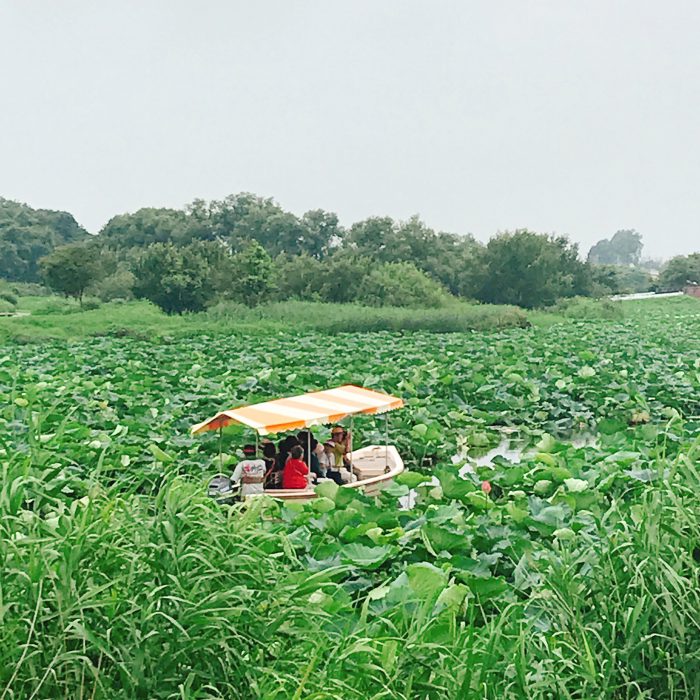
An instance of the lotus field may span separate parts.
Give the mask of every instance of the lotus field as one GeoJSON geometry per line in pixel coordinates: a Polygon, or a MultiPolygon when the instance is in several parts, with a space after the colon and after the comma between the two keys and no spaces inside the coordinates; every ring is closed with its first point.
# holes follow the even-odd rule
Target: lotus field
{"type": "MultiPolygon", "coordinates": [[[[397,699],[464,698],[700,698],[700,303],[684,299],[632,304],[622,320],[567,321],[540,328],[516,328],[490,333],[377,333],[328,335],[309,332],[171,337],[154,340],[110,336],[0,346],[0,698],[144,698],[397,699]],[[346,383],[360,384],[402,396],[408,405],[390,416],[390,436],[409,469],[376,500],[331,484],[313,503],[284,505],[266,498],[224,507],[206,497],[208,480],[219,471],[230,472],[249,433],[234,427],[218,435],[190,436],[189,427],[222,408],[346,383]]],[[[354,423],[355,445],[383,443],[384,420],[358,416],[354,423]]]]}

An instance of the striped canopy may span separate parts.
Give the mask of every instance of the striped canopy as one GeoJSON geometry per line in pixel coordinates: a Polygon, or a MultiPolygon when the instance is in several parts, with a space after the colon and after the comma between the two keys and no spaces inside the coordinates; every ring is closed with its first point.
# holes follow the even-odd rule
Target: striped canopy
{"type": "Polygon", "coordinates": [[[332,423],[352,414],[377,414],[401,408],[404,404],[402,399],[372,390],[352,385],[346,385],[335,388],[256,404],[224,411],[192,428],[192,434],[222,428],[234,423],[242,424],[254,429],[261,435],[299,429],[317,425],[332,423]]]}

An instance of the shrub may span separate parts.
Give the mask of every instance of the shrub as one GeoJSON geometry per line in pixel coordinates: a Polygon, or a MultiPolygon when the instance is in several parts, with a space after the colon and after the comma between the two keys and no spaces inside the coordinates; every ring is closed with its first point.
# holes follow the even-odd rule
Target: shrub
{"type": "Polygon", "coordinates": [[[542,235],[524,229],[509,233],[498,234],[489,240],[484,257],[485,265],[485,279],[478,298],[485,302],[513,304],[527,308],[534,308],[552,305],[560,298],[589,293],[591,284],[589,266],[581,262],[578,256],[578,248],[565,237],[542,235]]]}
{"type": "Polygon", "coordinates": [[[87,311],[92,310],[96,310],[102,306],[102,301],[98,298],[94,297],[90,297],[85,299],[82,304],[82,309],[87,311]]]}
{"type": "Polygon", "coordinates": [[[48,297],[52,294],[51,290],[41,284],[35,283],[25,283],[16,282],[12,284],[11,291],[19,297],[30,296],[48,297]]]}
{"type": "Polygon", "coordinates": [[[212,299],[215,292],[211,279],[212,269],[201,248],[195,244],[178,247],[170,243],[157,243],[150,246],[143,252],[136,268],[136,282],[133,293],[138,297],[148,299],[169,314],[203,310],[212,299]]]}
{"type": "Polygon", "coordinates": [[[18,303],[18,299],[16,295],[8,291],[4,291],[0,290],[0,300],[2,300],[14,307],[16,307],[18,303]]]}
{"type": "Polygon", "coordinates": [[[41,307],[36,310],[36,313],[50,315],[72,313],[78,310],[77,306],[71,303],[66,299],[58,297],[52,297],[45,302],[41,307]]]}
{"type": "Polygon", "coordinates": [[[108,302],[118,298],[127,300],[133,298],[133,289],[136,279],[133,273],[128,270],[121,269],[106,277],[95,284],[91,286],[90,292],[96,296],[104,302],[108,302]]]}
{"type": "Polygon", "coordinates": [[[378,306],[412,307],[419,308],[431,308],[444,306],[451,297],[441,284],[430,278],[411,263],[405,262],[389,263],[373,268],[362,282],[358,291],[358,301],[369,305],[378,306]]]}
{"type": "Polygon", "coordinates": [[[560,300],[548,310],[574,320],[614,320],[623,318],[624,314],[621,304],[607,299],[593,299],[582,297],[573,297],[573,298],[560,300]]]}

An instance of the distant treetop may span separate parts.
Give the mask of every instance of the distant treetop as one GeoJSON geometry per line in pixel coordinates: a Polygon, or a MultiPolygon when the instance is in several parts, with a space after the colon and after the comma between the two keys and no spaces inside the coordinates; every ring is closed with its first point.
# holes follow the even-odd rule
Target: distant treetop
{"type": "Polygon", "coordinates": [[[34,209],[27,205],[0,197],[0,277],[10,281],[27,282],[38,282],[42,279],[38,261],[57,247],[87,239],[90,235],[76,221],[72,215],[66,212],[41,209],[34,209]]]}

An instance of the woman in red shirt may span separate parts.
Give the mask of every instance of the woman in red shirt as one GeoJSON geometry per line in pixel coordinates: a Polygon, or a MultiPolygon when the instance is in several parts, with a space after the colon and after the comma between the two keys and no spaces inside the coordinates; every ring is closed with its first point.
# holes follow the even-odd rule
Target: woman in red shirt
{"type": "Polygon", "coordinates": [[[309,468],[301,458],[303,454],[303,448],[297,445],[292,448],[290,453],[291,457],[287,461],[283,469],[282,486],[283,489],[305,489],[308,485],[307,475],[309,474],[309,468]]]}

